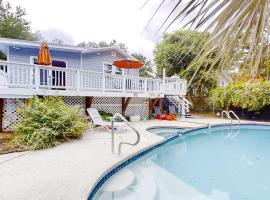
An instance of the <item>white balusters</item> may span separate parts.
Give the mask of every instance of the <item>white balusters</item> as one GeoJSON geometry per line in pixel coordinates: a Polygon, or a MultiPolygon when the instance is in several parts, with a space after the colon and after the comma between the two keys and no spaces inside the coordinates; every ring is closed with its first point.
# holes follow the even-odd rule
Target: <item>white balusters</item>
{"type": "Polygon", "coordinates": [[[171,95],[184,95],[186,91],[186,80],[180,79],[165,78],[164,82],[160,79],[138,77],[107,74],[100,72],[85,70],[79,70],[68,68],[61,68],[57,67],[36,65],[17,63],[12,62],[0,61],[0,67],[1,73],[5,73],[7,77],[9,86],[11,88],[26,88],[46,90],[61,90],[66,91],[70,90],[77,91],[78,94],[83,91],[96,91],[103,92],[106,97],[106,92],[111,92],[119,93],[142,93],[146,96],[158,94],[171,95]]]}
{"type": "Polygon", "coordinates": [[[15,63],[11,63],[3,61],[0,61],[0,66],[4,66],[4,70],[7,74],[8,77],[9,87],[25,88],[29,88],[33,87],[33,75],[32,77],[33,71],[33,67],[30,66],[26,64],[15,63]]]}
{"type": "Polygon", "coordinates": [[[147,82],[147,88],[150,93],[161,92],[161,86],[160,88],[161,84],[161,80],[159,79],[148,79],[147,82]]]}
{"type": "Polygon", "coordinates": [[[90,71],[82,70],[80,71],[81,75],[81,82],[80,80],[81,86],[81,90],[102,90],[103,83],[103,79],[102,74],[103,73],[90,71]]]}
{"type": "Polygon", "coordinates": [[[145,80],[146,80],[145,78],[137,77],[126,77],[126,82],[125,80],[126,86],[126,91],[130,92],[134,92],[138,93],[140,92],[144,92],[146,88],[145,86],[146,82],[145,80]]]}
{"type": "Polygon", "coordinates": [[[118,75],[106,74],[105,75],[105,91],[122,91],[123,89],[123,76],[118,75]]]}

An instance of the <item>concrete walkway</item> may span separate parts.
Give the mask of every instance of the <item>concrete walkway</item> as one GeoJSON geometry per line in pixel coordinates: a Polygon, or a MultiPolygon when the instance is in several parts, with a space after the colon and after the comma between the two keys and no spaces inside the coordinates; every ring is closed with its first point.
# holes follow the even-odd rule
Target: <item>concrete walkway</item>
{"type": "MultiPolygon", "coordinates": [[[[97,180],[108,170],[116,164],[139,151],[164,140],[162,137],[147,132],[146,128],[158,126],[200,127],[203,124],[189,123],[191,122],[217,124],[228,123],[227,120],[204,118],[200,119],[188,119],[177,121],[160,121],[155,120],[144,122],[132,123],[139,129],[141,136],[141,142],[136,147],[126,146],[123,149],[123,154],[119,156],[111,153],[111,134],[101,129],[89,130],[82,140],[75,141],[66,143],[54,148],[45,150],[29,152],[7,154],[0,156],[0,200],[85,200],[97,180]]],[[[126,132],[118,133],[116,139],[116,144],[120,141],[135,141],[135,135],[132,131],[128,130],[126,132]]]]}

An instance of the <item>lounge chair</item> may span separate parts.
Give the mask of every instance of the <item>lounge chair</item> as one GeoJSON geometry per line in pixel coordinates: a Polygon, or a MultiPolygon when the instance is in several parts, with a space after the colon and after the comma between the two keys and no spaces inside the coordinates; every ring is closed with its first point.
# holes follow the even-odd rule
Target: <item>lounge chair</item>
{"type": "Polygon", "coordinates": [[[169,113],[173,115],[177,115],[176,107],[174,106],[169,106],[169,113]]]}
{"type": "MultiPolygon", "coordinates": [[[[101,127],[109,131],[111,131],[111,122],[107,122],[103,120],[99,113],[97,109],[93,108],[87,108],[87,113],[88,111],[89,117],[90,119],[93,124],[101,127]]],[[[122,122],[115,122],[114,125],[116,129],[117,129],[124,126],[125,124],[122,122]]]]}

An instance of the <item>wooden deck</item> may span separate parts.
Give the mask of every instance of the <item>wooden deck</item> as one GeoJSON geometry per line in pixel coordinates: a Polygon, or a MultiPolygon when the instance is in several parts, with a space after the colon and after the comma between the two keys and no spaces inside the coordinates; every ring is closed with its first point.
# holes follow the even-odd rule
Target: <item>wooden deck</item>
{"type": "Polygon", "coordinates": [[[186,94],[186,80],[182,79],[175,79],[171,78],[161,79],[138,77],[127,76],[107,74],[100,72],[67,68],[60,68],[35,65],[11,62],[0,61],[0,98],[19,97],[27,97],[37,95],[68,96],[86,96],[131,97],[145,97],[154,98],[163,97],[166,95],[177,95],[182,96],[186,94]]]}

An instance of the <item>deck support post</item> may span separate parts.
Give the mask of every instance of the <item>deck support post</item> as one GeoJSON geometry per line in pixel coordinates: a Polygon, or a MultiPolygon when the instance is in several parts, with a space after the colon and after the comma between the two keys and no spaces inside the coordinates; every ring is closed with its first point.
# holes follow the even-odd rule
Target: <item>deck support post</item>
{"type": "MultiPolygon", "coordinates": [[[[93,98],[91,95],[90,97],[86,97],[85,101],[86,105],[86,109],[89,108],[91,108],[93,100],[93,98]]],[[[87,109],[86,112],[87,114],[87,109]]]]}
{"type": "Polygon", "coordinates": [[[131,97],[128,97],[127,99],[124,97],[122,97],[122,114],[125,118],[126,117],[125,114],[127,108],[129,103],[130,103],[131,97]]]}
{"type": "Polygon", "coordinates": [[[4,107],[4,99],[2,98],[0,98],[0,132],[3,132],[3,121],[4,107]]]}
{"type": "Polygon", "coordinates": [[[160,98],[159,101],[159,105],[161,113],[164,113],[163,102],[163,98],[160,98]]]}
{"type": "Polygon", "coordinates": [[[159,100],[159,98],[155,98],[157,99],[149,99],[149,116],[150,118],[153,113],[154,106],[156,105],[159,100]]]}

